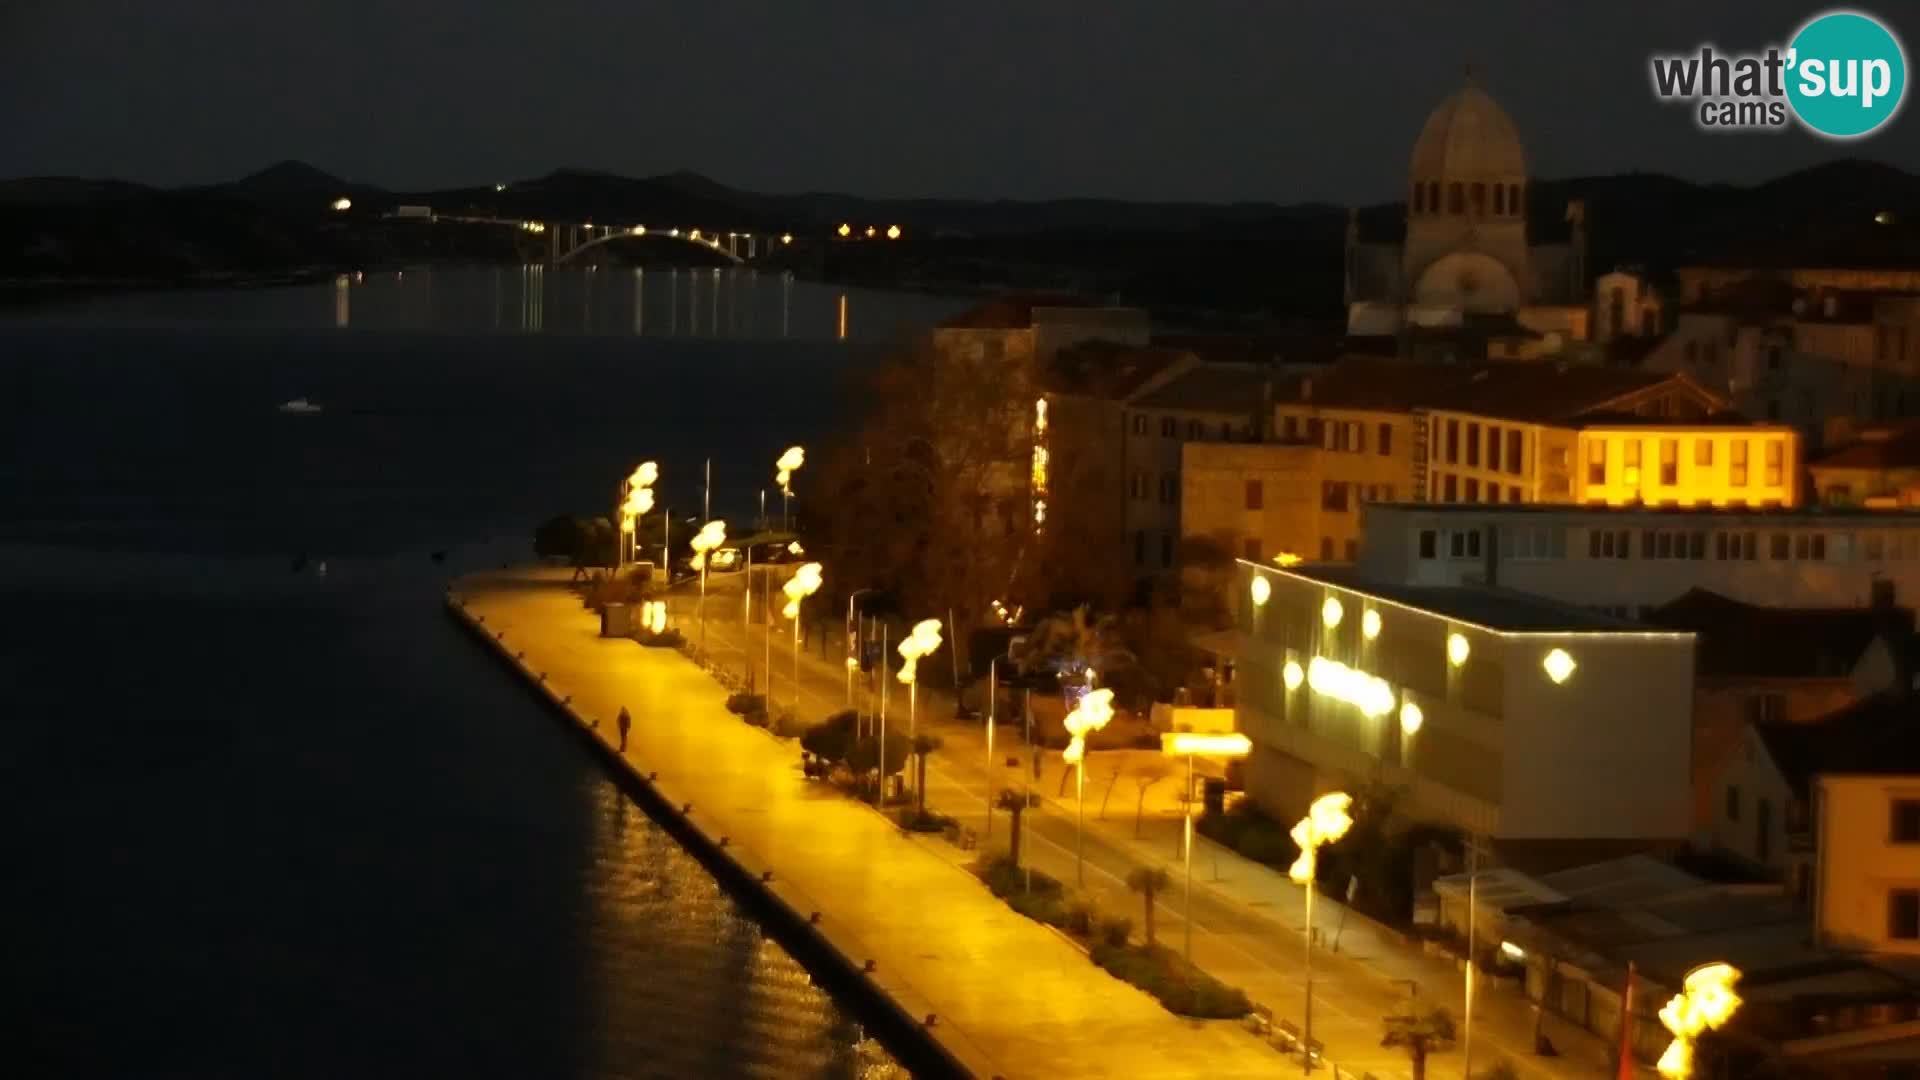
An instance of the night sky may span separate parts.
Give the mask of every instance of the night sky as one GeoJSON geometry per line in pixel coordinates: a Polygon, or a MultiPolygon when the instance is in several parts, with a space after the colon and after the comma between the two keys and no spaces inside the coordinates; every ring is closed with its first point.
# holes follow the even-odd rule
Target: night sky
{"type": "MultiPolygon", "coordinates": [[[[688,168],[738,186],[771,191],[840,190],[875,196],[1053,197],[1357,202],[1397,196],[1411,144],[1431,104],[1458,85],[1468,62],[1519,123],[1535,175],[1549,178],[1642,169],[1706,180],[1753,181],[1840,156],[1868,156],[1920,172],[1912,107],[1866,142],[1832,145],[1800,132],[1707,136],[1679,108],[1656,105],[1647,84],[1647,53],[1690,50],[1706,41],[1741,49],[1781,41],[1824,4],[1775,0],[1411,2],[1407,0],[685,0],[327,0],[0,0],[0,176],[81,174],[177,185],[230,178],[293,157],[355,180],[396,187],[428,187],[534,176],[564,164],[641,175],[688,168]]],[[[1885,0],[1864,10],[1897,18],[1913,64],[1920,14],[1885,0]]]]}

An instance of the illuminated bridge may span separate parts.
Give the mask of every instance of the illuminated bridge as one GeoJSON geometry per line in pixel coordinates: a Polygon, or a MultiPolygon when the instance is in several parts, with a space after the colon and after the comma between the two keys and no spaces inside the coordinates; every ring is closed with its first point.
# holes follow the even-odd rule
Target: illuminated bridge
{"type": "MultiPolygon", "coordinates": [[[[675,240],[703,248],[736,265],[768,255],[776,248],[792,244],[794,237],[789,233],[778,234],[652,226],[641,224],[566,223],[450,214],[433,214],[423,220],[502,226],[548,237],[547,265],[563,265],[586,252],[614,241],[645,237],[675,240]]],[[[412,216],[396,213],[389,217],[412,216]]]]}

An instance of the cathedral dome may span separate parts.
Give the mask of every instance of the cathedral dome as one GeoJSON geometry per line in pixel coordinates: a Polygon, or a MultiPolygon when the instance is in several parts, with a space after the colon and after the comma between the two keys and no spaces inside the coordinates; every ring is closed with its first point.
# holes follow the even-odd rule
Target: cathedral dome
{"type": "Polygon", "coordinates": [[[1413,179],[1482,179],[1523,180],[1526,175],[1525,155],[1517,131],[1509,116],[1493,98],[1468,79],[1468,84],[1441,102],[1429,116],[1413,149],[1410,172],[1413,179]]]}

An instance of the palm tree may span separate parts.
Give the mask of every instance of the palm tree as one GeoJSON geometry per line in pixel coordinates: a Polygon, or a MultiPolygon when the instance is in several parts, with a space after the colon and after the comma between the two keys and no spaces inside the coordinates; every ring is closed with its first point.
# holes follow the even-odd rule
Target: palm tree
{"type": "Polygon", "coordinates": [[[1381,1042],[1384,1047],[1405,1047],[1410,1056],[1413,1080],[1424,1080],[1427,1057],[1431,1053],[1450,1048],[1455,1037],[1455,1023],[1450,1013],[1444,1008],[1436,1008],[1423,1015],[1391,1015],[1383,1018],[1385,1036],[1381,1042]]]}
{"type": "Polygon", "coordinates": [[[1009,855],[1009,861],[1016,870],[1020,867],[1023,816],[1029,806],[1029,795],[1009,789],[1003,789],[996,798],[996,806],[1011,816],[1011,837],[1009,855]]]}
{"type": "Polygon", "coordinates": [[[916,817],[923,817],[926,813],[926,789],[927,755],[941,747],[943,742],[937,735],[915,735],[912,748],[915,760],[915,785],[916,817]]]}
{"type": "Polygon", "coordinates": [[[1155,944],[1155,925],[1154,918],[1156,893],[1168,887],[1170,880],[1168,874],[1158,867],[1139,867],[1130,872],[1126,880],[1129,889],[1142,894],[1144,903],[1144,933],[1146,944],[1150,947],[1155,944]]]}

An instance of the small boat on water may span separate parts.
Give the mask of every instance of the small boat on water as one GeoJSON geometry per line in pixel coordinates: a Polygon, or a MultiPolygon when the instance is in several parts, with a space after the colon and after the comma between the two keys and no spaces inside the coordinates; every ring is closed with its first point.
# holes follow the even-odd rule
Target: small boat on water
{"type": "Polygon", "coordinates": [[[278,406],[278,411],[288,414],[315,414],[323,411],[322,406],[304,397],[300,397],[288,401],[278,406]]]}

